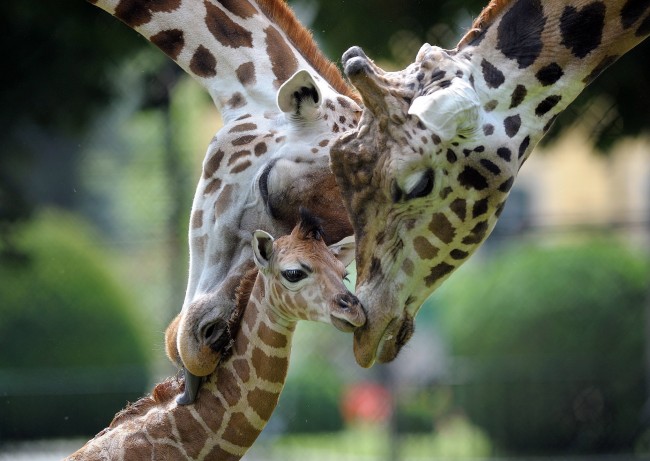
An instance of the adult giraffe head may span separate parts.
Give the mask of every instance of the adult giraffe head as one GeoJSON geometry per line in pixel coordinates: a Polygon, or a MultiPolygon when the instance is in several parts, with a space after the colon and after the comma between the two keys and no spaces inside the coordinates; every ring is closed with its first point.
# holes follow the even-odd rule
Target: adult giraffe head
{"type": "Polygon", "coordinates": [[[484,242],[496,223],[520,167],[555,118],[602,70],[650,34],[649,4],[630,0],[587,1],[493,0],[453,51],[424,44],[413,63],[400,72],[383,72],[356,46],[342,56],[344,71],[363,98],[365,108],[358,127],[345,133],[331,149],[331,164],[352,221],[357,245],[357,295],[367,311],[367,325],[356,331],[354,345],[357,362],[363,366],[392,360],[413,333],[415,316],[425,299],[484,242]]]}

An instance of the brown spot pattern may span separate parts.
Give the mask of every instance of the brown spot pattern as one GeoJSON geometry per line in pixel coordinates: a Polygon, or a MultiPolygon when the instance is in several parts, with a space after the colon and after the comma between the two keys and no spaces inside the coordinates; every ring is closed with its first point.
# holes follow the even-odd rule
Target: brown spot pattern
{"type": "Polygon", "coordinates": [[[488,225],[486,221],[482,221],[475,225],[473,229],[471,230],[469,235],[462,240],[462,244],[471,245],[477,244],[481,242],[485,236],[487,232],[488,225]]]}
{"type": "Polygon", "coordinates": [[[230,133],[238,132],[249,131],[257,129],[257,125],[254,123],[244,123],[235,126],[228,131],[230,133]]]}
{"type": "Polygon", "coordinates": [[[197,399],[194,405],[196,410],[201,418],[211,430],[216,432],[221,426],[223,421],[224,415],[224,410],[222,406],[218,406],[208,405],[205,404],[206,399],[197,399]]]}
{"type": "Polygon", "coordinates": [[[265,29],[266,39],[266,51],[270,59],[272,66],[272,70],[276,78],[276,83],[278,86],[286,81],[297,71],[298,63],[293,52],[279,31],[274,26],[269,26],[265,29]]]}
{"type": "Polygon", "coordinates": [[[234,109],[242,107],[246,104],[246,100],[243,95],[239,92],[235,92],[233,95],[226,103],[229,107],[234,109]]]}
{"type": "Polygon", "coordinates": [[[349,101],[344,98],[338,95],[337,100],[341,107],[346,109],[350,107],[350,105],[349,101]]]}
{"type": "Polygon", "coordinates": [[[425,284],[429,287],[435,283],[440,279],[449,274],[454,270],[454,266],[448,264],[443,262],[437,265],[432,268],[430,273],[425,279],[425,284]]]}
{"type": "Polygon", "coordinates": [[[259,157],[267,152],[267,147],[266,143],[262,142],[259,143],[254,146],[254,150],[255,156],[259,157]]]}
{"type": "Polygon", "coordinates": [[[431,244],[425,237],[421,236],[417,236],[413,241],[414,248],[416,252],[421,259],[432,259],[436,257],[439,251],[439,249],[431,244]]]}
{"type": "Polygon", "coordinates": [[[233,361],[233,366],[237,374],[243,383],[249,382],[250,376],[250,367],[246,359],[237,359],[233,361]]]}
{"type": "Polygon", "coordinates": [[[194,229],[199,228],[203,226],[203,210],[196,210],[192,213],[191,222],[191,227],[194,229]]]}
{"type": "Polygon", "coordinates": [[[162,31],[150,37],[150,41],[161,49],[167,55],[175,61],[185,44],[183,31],[178,29],[171,29],[162,31]]]}
{"type": "Polygon", "coordinates": [[[215,211],[217,216],[223,214],[230,206],[232,199],[232,194],[234,187],[232,184],[227,184],[223,189],[216,201],[215,206],[215,211]]]}
{"type": "Polygon", "coordinates": [[[285,358],[271,357],[267,356],[260,348],[255,348],[252,353],[251,357],[252,361],[252,367],[256,370],[258,378],[274,383],[279,383],[284,380],[286,373],[287,360],[285,358]]]}
{"type": "Polygon", "coordinates": [[[202,45],[199,46],[194,53],[190,61],[190,70],[199,77],[207,78],[216,76],[216,59],[210,51],[202,45]]]}
{"type": "Polygon", "coordinates": [[[222,182],[220,179],[216,178],[208,183],[203,192],[204,195],[209,195],[220,189],[222,182]]]}
{"type": "Polygon", "coordinates": [[[181,0],[162,0],[155,2],[144,2],[140,0],[121,0],[116,8],[115,16],[133,28],[148,23],[152,17],[152,13],[160,11],[166,12],[170,12],[178,8],[181,0]]]}
{"type": "MultiPolygon", "coordinates": [[[[221,447],[217,445],[210,452],[205,459],[214,460],[221,460],[225,461],[233,459],[237,459],[240,457],[236,456],[229,452],[222,449],[221,447]]],[[[180,459],[182,458],[177,458],[180,459]]]]}
{"type": "MultiPolygon", "coordinates": [[[[251,446],[260,432],[254,427],[251,424],[243,413],[239,412],[232,415],[223,435],[224,440],[233,444],[245,447],[251,446]]],[[[221,458],[214,458],[217,459],[223,459],[221,458]]],[[[230,459],[228,458],[222,458],[225,459],[230,459]]]]}
{"type": "Polygon", "coordinates": [[[256,10],[248,1],[244,0],[220,0],[219,3],[224,6],[227,10],[236,15],[244,19],[248,18],[256,14],[256,10]]]}
{"type": "Polygon", "coordinates": [[[402,266],[402,271],[409,277],[413,275],[414,269],[414,264],[411,259],[407,258],[403,261],[402,266]]]}
{"type": "Polygon", "coordinates": [[[240,163],[233,168],[232,167],[231,173],[233,174],[237,174],[245,170],[250,167],[252,163],[249,159],[245,161],[240,163]]]}
{"type": "Polygon", "coordinates": [[[233,140],[232,143],[233,146],[240,146],[248,144],[252,142],[256,137],[255,135],[244,135],[233,140]]]}
{"type": "Polygon", "coordinates": [[[229,384],[229,385],[220,386],[222,395],[224,398],[228,406],[233,406],[238,403],[242,396],[241,391],[238,386],[236,378],[232,372],[226,367],[219,367],[217,371],[218,374],[216,379],[218,383],[229,384]]]}
{"type": "Polygon", "coordinates": [[[153,446],[147,439],[143,432],[136,432],[127,436],[124,441],[124,446],[129,446],[129,456],[133,459],[152,459],[152,454],[153,446]]]}
{"type": "Polygon", "coordinates": [[[168,437],[171,432],[172,434],[172,426],[167,413],[161,412],[151,412],[146,421],[147,427],[150,428],[148,432],[149,436],[154,439],[162,439],[168,437]]]}
{"type": "Polygon", "coordinates": [[[236,75],[241,84],[245,86],[252,85],[256,83],[255,67],[252,62],[248,62],[240,65],[236,70],[236,75]]]}
{"type": "Polygon", "coordinates": [[[228,162],[228,166],[230,166],[234,164],[240,159],[251,155],[251,151],[247,150],[242,150],[237,152],[236,152],[229,158],[228,162]]]}
{"type": "Polygon", "coordinates": [[[248,30],[231,20],[230,17],[219,8],[206,0],[204,3],[206,8],[206,16],[205,20],[207,28],[212,34],[222,45],[234,48],[243,47],[252,48],[252,33],[248,30]]]}
{"type": "Polygon", "coordinates": [[[207,161],[204,166],[203,171],[203,175],[205,179],[212,177],[219,168],[225,154],[222,150],[217,150],[207,161]]]}
{"type": "Polygon", "coordinates": [[[248,393],[247,400],[249,405],[254,409],[261,419],[266,421],[270,418],[272,413],[276,406],[280,394],[267,391],[259,388],[256,388],[248,393]]]}
{"type": "Polygon", "coordinates": [[[275,348],[283,348],[287,347],[287,339],[286,335],[281,334],[269,327],[264,323],[260,323],[258,330],[258,335],[263,342],[269,346],[275,348]]]}
{"type": "MultiPolygon", "coordinates": [[[[189,409],[180,405],[175,412],[176,426],[179,433],[179,438],[184,442],[183,445],[188,455],[192,458],[197,458],[200,451],[206,442],[209,434],[204,430],[202,426],[193,416],[189,409]]],[[[136,457],[132,459],[146,459],[142,458],[136,457]]]]}
{"type": "Polygon", "coordinates": [[[429,230],[443,242],[447,244],[451,243],[453,241],[455,234],[455,229],[449,220],[444,214],[440,213],[435,213],[432,217],[429,226],[429,230]]]}

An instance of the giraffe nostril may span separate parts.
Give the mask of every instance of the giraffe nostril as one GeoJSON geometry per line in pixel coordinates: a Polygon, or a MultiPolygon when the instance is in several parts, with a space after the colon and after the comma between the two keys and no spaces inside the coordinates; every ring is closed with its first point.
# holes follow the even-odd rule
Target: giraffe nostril
{"type": "Polygon", "coordinates": [[[337,302],[340,307],[344,309],[349,309],[354,306],[358,306],[359,302],[357,298],[353,295],[349,293],[344,294],[337,295],[337,302]]]}
{"type": "Polygon", "coordinates": [[[333,310],[330,317],[333,325],[340,330],[346,332],[351,332],[365,324],[366,320],[366,316],[360,302],[356,296],[348,292],[337,295],[335,299],[337,309],[333,310]]]}

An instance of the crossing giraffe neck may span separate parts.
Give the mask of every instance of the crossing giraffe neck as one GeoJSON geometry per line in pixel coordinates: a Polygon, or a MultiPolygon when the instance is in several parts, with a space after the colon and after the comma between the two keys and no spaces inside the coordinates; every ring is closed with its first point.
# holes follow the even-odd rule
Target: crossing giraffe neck
{"type": "Polygon", "coordinates": [[[250,271],[236,289],[238,306],[230,320],[231,329],[237,330],[229,355],[201,387],[197,400],[193,405],[178,405],[176,400],[183,390],[181,381],[172,379],[158,385],[151,396],[142,399],[116,415],[111,425],[69,457],[68,461],[115,459],[152,459],[237,460],[249,449],[268,421],[276,405],[286,377],[293,334],[298,320],[309,320],[329,323],[342,321],[351,327],[365,322],[364,313],[356,299],[344,286],[345,266],[354,256],[353,244],[344,243],[328,248],[320,236],[322,231],[315,228],[300,230],[300,224],[291,236],[281,237],[274,243],[268,234],[257,232],[253,243],[259,270],[250,271]],[[286,271],[303,272],[297,275],[286,271]]]}
{"type": "Polygon", "coordinates": [[[357,245],[357,295],[368,311],[368,323],[355,333],[355,356],[362,366],[393,360],[413,332],[414,318],[424,300],[484,242],[498,219],[521,165],[556,117],[606,67],[650,34],[650,3],[628,0],[509,0],[492,1],[454,51],[424,44],[412,65],[399,72],[383,72],[356,46],[343,55],[344,71],[361,94],[365,108],[358,127],[342,135],[332,148],[332,167],[354,226],[357,245]]]}
{"type": "Polygon", "coordinates": [[[255,229],[264,228],[277,235],[289,233],[298,219],[298,210],[301,206],[318,211],[325,221],[325,234],[329,244],[353,234],[338,188],[329,168],[329,153],[334,137],[357,124],[360,109],[355,101],[356,95],[344,82],[336,67],[322,56],[308,31],[300,25],[287,5],[282,0],[160,0],[94,0],[95,4],[123,21],[165,52],[209,91],[225,123],[208,146],[199,183],[193,201],[189,234],[190,262],[188,283],[182,310],[167,331],[167,351],[170,358],[196,376],[206,376],[213,372],[219,359],[221,347],[228,342],[226,322],[233,309],[234,290],[251,262],[250,238],[255,229]]]}
{"type": "Polygon", "coordinates": [[[122,21],[160,49],[208,90],[225,120],[229,120],[251,110],[252,106],[270,108],[275,105],[275,95],[280,86],[298,70],[305,69],[321,77],[335,92],[354,98],[355,94],[343,80],[337,68],[322,55],[309,32],[301,25],[285,2],[280,0],[237,0],[233,1],[197,0],[168,0],[153,2],[146,0],[88,0],[122,21]]]}
{"type": "Polygon", "coordinates": [[[457,59],[469,61],[475,89],[487,112],[493,112],[497,118],[508,122],[507,131],[517,138],[516,130],[521,129],[520,142],[516,150],[519,166],[523,163],[558,115],[603,71],[650,34],[649,5],[642,2],[614,0],[598,1],[576,0],[572,1],[510,0],[492,2],[475,21],[473,27],[461,40],[457,48],[457,59]]]}

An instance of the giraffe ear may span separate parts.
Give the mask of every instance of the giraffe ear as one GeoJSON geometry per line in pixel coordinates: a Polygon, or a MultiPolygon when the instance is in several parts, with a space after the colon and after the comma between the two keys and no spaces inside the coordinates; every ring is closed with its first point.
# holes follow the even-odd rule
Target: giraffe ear
{"type": "Polygon", "coordinates": [[[459,134],[470,136],[478,125],[478,119],[480,102],[476,92],[465,80],[455,79],[451,85],[444,89],[440,89],[429,94],[415,98],[407,113],[417,116],[426,127],[445,141],[450,141],[459,134]]]}
{"type": "Polygon", "coordinates": [[[261,230],[255,230],[252,241],[252,245],[255,263],[260,270],[268,269],[273,251],[273,244],[274,240],[272,236],[266,232],[261,230]]]}
{"type": "Polygon", "coordinates": [[[281,111],[298,118],[312,119],[316,117],[322,98],[320,90],[311,74],[306,70],[299,70],[280,87],[277,96],[277,104],[281,111]]]}
{"type": "Polygon", "coordinates": [[[346,266],[347,266],[354,260],[355,256],[355,250],[356,246],[355,243],[354,236],[349,236],[336,243],[331,245],[328,247],[333,254],[338,259],[346,266]]]}

